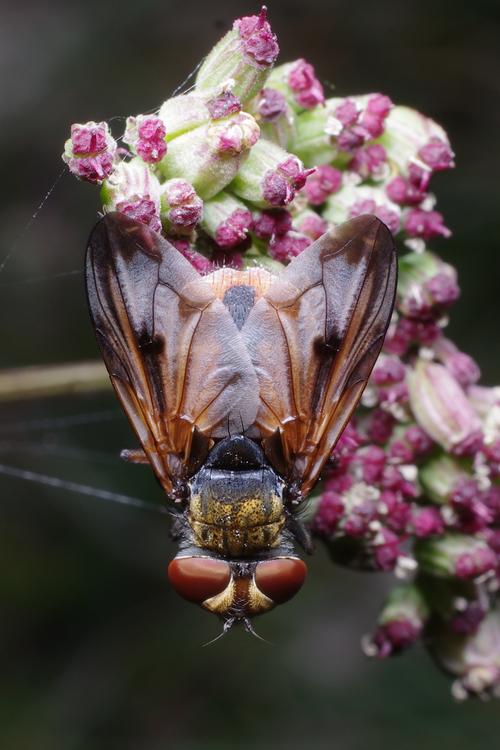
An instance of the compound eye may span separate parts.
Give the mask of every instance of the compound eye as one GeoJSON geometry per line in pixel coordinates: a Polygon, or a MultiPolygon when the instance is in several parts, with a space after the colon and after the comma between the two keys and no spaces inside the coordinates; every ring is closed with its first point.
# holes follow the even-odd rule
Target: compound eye
{"type": "Polygon", "coordinates": [[[273,560],[259,562],[256,569],[255,576],[255,581],[258,589],[276,604],[282,603],[293,597],[300,589],[305,579],[307,571],[307,566],[300,558],[281,558],[273,560]]]}
{"type": "Polygon", "coordinates": [[[186,557],[173,559],[168,566],[168,577],[171,584],[178,594],[189,601],[200,604],[206,600],[222,592],[227,586],[231,577],[230,567],[226,562],[216,559],[200,557],[186,557]]]}

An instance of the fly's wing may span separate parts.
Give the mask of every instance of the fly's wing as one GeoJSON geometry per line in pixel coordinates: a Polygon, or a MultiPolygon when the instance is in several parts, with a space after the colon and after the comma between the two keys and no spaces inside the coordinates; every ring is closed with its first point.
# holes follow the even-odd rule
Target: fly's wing
{"type": "Polygon", "coordinates": [[[114,388],[156,474],[168,494],[191,466],[208,450],[210,439],[245,429],[253,423],[258,407],[258,384],[250,358],[230,314],[203,279],[180,253],[157,233],[120,213],[109,213],[98,223],[91,234],[87,251],[86,270],[88,300],[98,342],[114,388]]]}
{"type": "Polygon", "coordinates": [[[290,263],[251,311],[242,330],[243,337],[254,364],[259,382],[260,402],[256,423],[263,437],[263,445],[270,461],[304,495],[310,491],[357,404],[382,346],[394,303],[397,269],[393,238],[387,227],[374,216],[364,215],[349,221],[323,236],[290,263]]]}

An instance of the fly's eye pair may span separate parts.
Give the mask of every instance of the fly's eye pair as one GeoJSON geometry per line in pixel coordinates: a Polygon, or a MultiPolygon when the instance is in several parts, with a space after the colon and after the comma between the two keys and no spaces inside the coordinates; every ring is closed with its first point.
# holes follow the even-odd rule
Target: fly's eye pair
{"type": "Polygon", "coordinates": [[[307,566],[300,558],[280,558],[272,560],[258,562],[255,573],[255,582],[259,590],[276,604],[282,603],[293,597],[303,585],[307,571],[307,566]]]}
{"type": "Polygon", "coordinates": [[[171,584],[178,594],[189,601],[199,604],[208,599],[222,592],[228,586],[231,576],[229,563],[217,559],[202,557],[180,557],[171,561],[168,567],[168,577],[171,584]]]}
{"type": "MultiPolygon", "coordinates": [[[[178,594],[189,601],[199,604],[223,592],[231,580],[231,571],[228,563],[217,559],[201,557],[183,557],[172,560],[168,568],[168,576],[171,584],[178,594]]],[[[298,558],[279,558],[271,560],[259,562],[256,567],[255,574],[255,583],[260,592],[269,598],[273,603],[278,604],[285,602],[296,594],[304,582],[307,570],[306,564],[298,558]]]]}

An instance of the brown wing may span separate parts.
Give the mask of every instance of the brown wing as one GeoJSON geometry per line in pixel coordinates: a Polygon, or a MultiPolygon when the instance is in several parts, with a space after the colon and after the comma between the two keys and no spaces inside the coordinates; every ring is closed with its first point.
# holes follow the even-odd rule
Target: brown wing
{"type": "Polygon", "coordinates": [[[119,213],[109,213],[97,224],[90,237],[86,265],[88,299],[97,339],[114,388],[156,474],[168,494],[196,458],[208,450],[210,438],[245,429],[253,423],[258,407],[258,384],[250,358],[229,312],[187,260],[169,243],[145,226],[119,213]]]}
{"type": "Polygon", "coordinates": [[[310,491],[359,400],[382,345],[394,303],[397,268],[393,238],[385,225],[373,216],[364,215],[345,223],[322,237],[291,262],[252,309],[241,332],[253,361],[259,382],[261,405],[255,422],[264,437],[263,444],[269,458],[280,471],[289,466],[288,480],[295,483],[303,495],[310,491]]]}

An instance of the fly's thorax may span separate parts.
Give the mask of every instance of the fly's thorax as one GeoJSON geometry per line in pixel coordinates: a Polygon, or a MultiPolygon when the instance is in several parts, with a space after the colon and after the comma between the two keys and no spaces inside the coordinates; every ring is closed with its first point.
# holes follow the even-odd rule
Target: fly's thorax
{"type": "Polygon", "coordinates": [[[278,545],[285,520],[283,500],[283,482],[270,467],[256,468],[240,471],[207,467],[200,470],[191,481],[188,520],[194,534],[196,544],[203,548],[230,556],[246,556],[278,545]]]}

